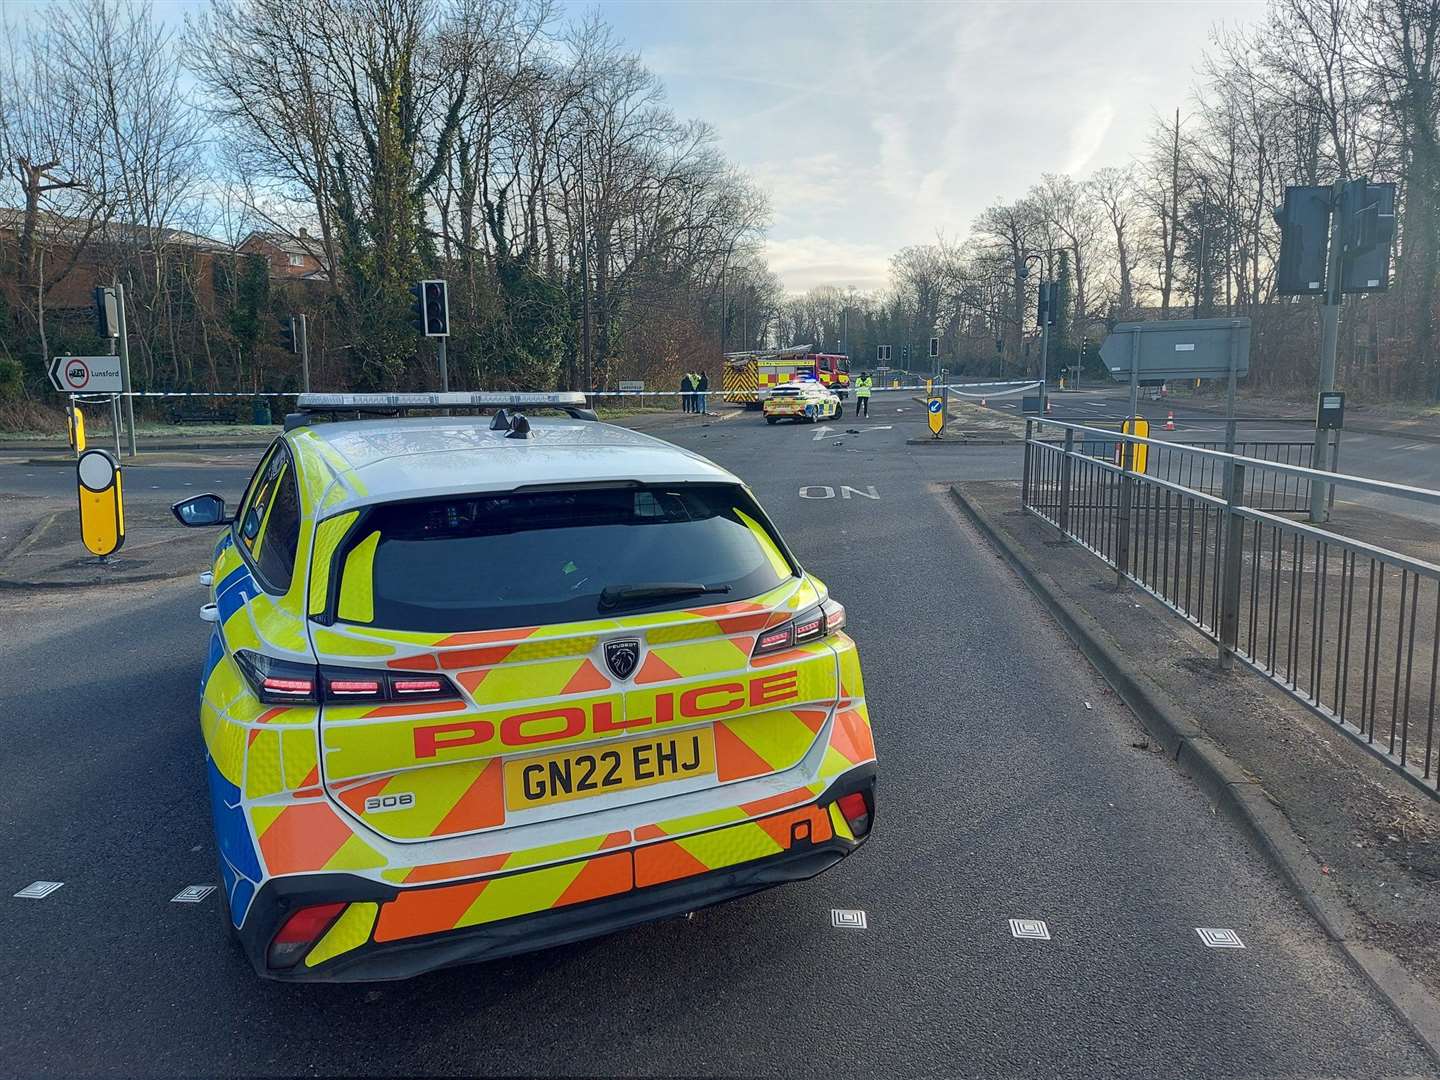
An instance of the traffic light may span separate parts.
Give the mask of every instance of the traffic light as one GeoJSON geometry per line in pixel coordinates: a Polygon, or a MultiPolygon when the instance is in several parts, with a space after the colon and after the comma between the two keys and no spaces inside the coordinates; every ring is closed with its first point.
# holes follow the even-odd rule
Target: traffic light
{"type": "Polygon", "coordinates": [[[299,341],[296,326],[297,321],[292,315],[276,319],[280,327],[278,338],[280,346],[287,351],[295,354],[299,353],[299,341]]]}
{"type": "Polygon", "coordinates": [[[1058,302],[1058,287],[1056,282],[1040,281],[1038,289],[1037,314],[1037,326],[1042,327],[1056,325],[1058,302]]]}
{"type": "Polygon", "coordinates": [[[97,335],[103,338],[114,338],[120,335],[116,293],[113,288],[98,287],[94,288],[94,298],[97,335]]]}
{"type": "Polygon", "coordinates": [[[1342,234],[1344,242],[1344,255],[1341,278],[1341,292],[1350,293],[1385,291],[1388,287],[1391,245],[1395,230],[1395,207],[1396,187],[1394,183],[1373,184],[1361,180],[1347,182],[1337,211],[1342,215],[1342,234]]]}
{"type": "Polygon", "coordinates": [[[908,366],[910,355],[910,347],[909,343],[902,344],[902,358],[904,363],[908,366]]]}
{"type": "Polygon", "coordinates": [[[936,358],[939,354],[939,345],[940,339],[937,337],[930,337],[929,356],[932,358],[936,358]]]}
{"type": "Polygon", "coordinates": [[[1079,368],[1082,372],[1089,353],[1090,345],[1088,338],[1083,338],[1081,347],[1079,368]]]}
{"type": "Polygon", "coordinates": [[[411,292],[414,299],[411,305],[411,326],[426,337],[449,337],[448,320],[448,300],[447,283],[442,280],[426,280],[411,286],[411,292]]]}
{"type": "Polygon", "coordinates": [[[1315,295],[1324,293],[1326,277],[1330,206],[1332,192],[1329,186],[1292,186],[1286,188],[1283,208],[1274,214],[1281,233],[1280,254],[1276,269],[1276,290],[1279,295],[1315,295]]]}

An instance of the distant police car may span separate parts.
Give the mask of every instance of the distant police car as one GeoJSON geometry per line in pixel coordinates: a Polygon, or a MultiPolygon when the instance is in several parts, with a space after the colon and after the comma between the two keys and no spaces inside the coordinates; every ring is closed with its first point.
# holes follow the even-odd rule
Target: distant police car
{"type": "Polygon", "coordinates": [[[708,460],[642,434],[595,422],[578,395],[305,395],[261,463],[232,519],[217,495],[199,495],[174,506],[184,525],[222,525],[204,614],[214,625],[201,683],[201,722],[226,909],[244,950],[261,975],[288,980],[382,980],[579,939],[686,911],[825,870],[853,851],[873,827],[875,752],[855,643],[844,633],[845,609],[796,560],[744,484],[708,460]],[[398,411],[502,407],[491,422],[458,416],[399,417],[398,411]],[[571,418],[530,420],[516,408],[563,408],[571,418]]]}
{"type": "Polygon", "coordinates": [[[822,383],[814,380],[797,380],[768,390],[762,405],[762,412],[768,424],[775,424],[781,419],[791,419],[813,423],[840,417],[843,408],[837,394],[822,383]]]}

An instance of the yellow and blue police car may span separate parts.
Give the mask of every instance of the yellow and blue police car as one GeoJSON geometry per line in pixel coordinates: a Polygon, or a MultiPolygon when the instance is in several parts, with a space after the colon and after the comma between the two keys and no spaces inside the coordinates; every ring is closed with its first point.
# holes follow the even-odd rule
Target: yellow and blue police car
{"type": "Polygon", "coordinates": [[[202,616],[214,624],[201,683],[201,723],[227,915],[257,972],[283,980],[386,980],[599,935],[820,873],[854,851],[873,828],[876,758],[856,647],[845,631],[845,608],[799,563],[742,481],[706,459],[646,435],[597,422],[579,394],[303,395],[232,514],[209,493],[175,504],[183,525],[221,527],[202,616]],[[569,416],[531,419],[526,412],[549,407],[569,416]],[[494,419],[452,414],[494,408],[494,419]]]}
{"type": "Polygon", "coordinates": [[[762,405],[762,413],[767,423],[773,425],[781,419],[789,419],[812,423],[839,418],[843,409],[839,396],[825,384],[813,379],[798,379],[791,382],[774,387],[766,392],[762,405]]]}

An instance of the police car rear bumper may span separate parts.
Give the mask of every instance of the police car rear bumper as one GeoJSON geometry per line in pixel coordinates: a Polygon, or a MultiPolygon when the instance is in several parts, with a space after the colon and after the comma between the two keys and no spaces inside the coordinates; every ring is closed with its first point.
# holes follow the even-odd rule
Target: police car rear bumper
{"type": "Polygon", "coordinates": [[[406,891],[347,874],[316,874],[272,879],[258,892],[238,938],[259,975],[275,980],[310,982],[360,982],[404,979],[437,969],[495,959],[571,943],[684,914],[788,882],[806,880],[835,865],[865,842],[873,828],[875,768],[870,764],[848,772],[813,805],[826,808],[848,792],[864,791],[870,808],[870,825],[858,840],[835,835],[821,842],[793,842],[785,852],[659,885],[640,887],[602,899],[479,925],[395,941],[368,943],[310,968],[303,961],[278,971],[266,964],[269,941],[291,913],[308,905],[342,902],[387,903],[406,891]]]}

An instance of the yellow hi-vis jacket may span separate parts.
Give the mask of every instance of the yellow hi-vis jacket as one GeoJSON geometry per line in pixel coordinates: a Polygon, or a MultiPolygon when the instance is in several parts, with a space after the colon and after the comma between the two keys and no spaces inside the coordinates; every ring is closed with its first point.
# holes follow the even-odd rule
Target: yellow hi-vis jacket
{"type": "Polygon", "coordinates": [[[857,379],[856,388],[856,397],[870,398],[873,384],[873,379],[867,376],[863,376],[857,379]]]}

